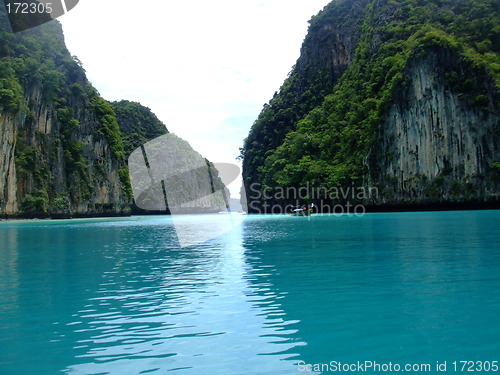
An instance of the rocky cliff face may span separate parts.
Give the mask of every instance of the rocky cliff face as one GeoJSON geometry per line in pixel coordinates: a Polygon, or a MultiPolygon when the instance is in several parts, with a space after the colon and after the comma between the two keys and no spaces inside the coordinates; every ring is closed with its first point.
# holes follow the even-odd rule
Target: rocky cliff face
{"type": "Polygon", "coordinates": [[[303,42],[299,59],[281,88],[264,108],[255,122],[245,142],[245,146],[242,150],[243,164],[243,178],[248,189],[249,185],[256,182],[262,182],[263,178],[259,175],[258,170],[264,163],[264,155],[270,151],[280,146],[288,133],[295,130],[297,122],[305,116],[323,101],[353,61],[361,33],[360,28],[363,22],[363,9],[369,4],[370,0],[350,0],[348,1],[335,1],[327,5],[324,10],[310,20],[309,32],[303,42]]]}
{"type": "Polygon", "coordinates": [[[0,8],[0,216],[15,217],[61,217],[111,215],[122,215],[130,212],[131,192],[118,123],[110,104],[105,101],[89,83],[78,60],[72,57],[66,49],[60,24],[56,21],[16,34],[10,32],[5,10],[0,8]]]}
{"type": "MultiPolygon", "coordinates": [[[[379,151],[372,163],[371,175],[375,178],[370,183],[380,187],[378,204],[394,204],[475,201],[493,201],[498,195],[499,189],[496,172],[492,167],[496,161],[500,160],[500,121],[492,101],[486,99],[486,106],[473,105],[465,100],[464,93],[457,92],[445,78],[452,71],[462,72],[461,80],[469,79],[464,75],[469,69],[452,62],[450,58],[456,61],[456,57],[442,50],[431,53],[411,63],[407,70],[408,84],[399,94],[398,99],[391,106],[380,130],[379,141],[373,146],[379,151]]],[[[483,83],[491,93],[495,90],[494,83],[490,80],[483,83]]]]}
{"type": "MultiPolygon", "coordinates": [[[[110,103],[103,99],[87,80],[85,72],[77,58],[71,56],[65,46],[61,26],[56,20],[35,28],[14,34],[10,31],[4,8],[0,8],[0,217],[50,217],[55,218],[70,217],[127,215],[136,209],[127,161],[130,154],[147,142],[168,133],[164,124],[147,108],[138,103],[126,101],[110,103]]],[[[201,159],[212,179],[205,178],[200,189],[210,192],[209,187],[221,191],[223,185],[212,165],[193,150],[188,143],[170,135],[181,146],[176,156],[181,160],[201,159]]],[[[165,213],[167,207],[154,207],[154,211],[165,213]]],[[[216,203],[225,208],[225,200],[219,197],[216,203]]],[[[204,208],[214,201],[205,197],[204,208]]]]}
{"type": "MultiPolygon", "coordinates": [[[[345,71],[353,62],[360,35],[359,29],[363,20],[363,10],[370,2],[366,0],[354,0],[352,1],[339,1],[330,3],[323,11],[309,21],[310,27],[301,49],[300,57],[297,61],[294,72],[301,76],[305,84],[311,89],[311,78],[318,75],[321,71],[326,72],[330,79],[329,84],[335,84],[345,71]]],[[[323,82],[326,77],[322,75],[321,79],[323,82]]]]}
{"type": "Polygon", "coordinates": [[[243,174],[249,208],[261,213],[264,206],[297,204],[296,194],[272,194],[277,191],[296,192],[303,188],[309,192],[300,199],[323,205],[365,204],[376,208],[461,207],[466,204],[471,207],[498,207],[500,198],[500,30],[498,2],[493,0],[443,0],[438,2],[429,0],[376,0],[358,1],[334,0],[312,20],[297,63],[284,85],[264,109],[254,124],[242,148],[243,174]],[[369,192],[340,197],[334,193],[342,189],[369,192]],[[324,192],[321,197],[313,193],[324,192]]]}
{"type": "Polygon", "coordinates": [[[94,110],[84,98],[68,97],[69,106],[57,108],[53,103],[46,101],[40,85],[34,84],[24,91],[22,109],[13,114],[2,113],[0,126],[2,158],[0,162],[0,214],[8,216],[67,217],[76,216],[119,215],[129,213],[131,201],[119,171],[125,167],[124,161],[112,152],[109,141],[99,131],[103,126],[94,110]]]}
{"type": "Polygon", "coordinates": [[[1,203],[0,212],[10,215],[14,214],[18,211],[17,190],[17,183],[16,174],[14,153],[17,135],[17,129],[14,117],[11,115],[4,114],[0,116],[0,177],[0,201],[1,203]]]}

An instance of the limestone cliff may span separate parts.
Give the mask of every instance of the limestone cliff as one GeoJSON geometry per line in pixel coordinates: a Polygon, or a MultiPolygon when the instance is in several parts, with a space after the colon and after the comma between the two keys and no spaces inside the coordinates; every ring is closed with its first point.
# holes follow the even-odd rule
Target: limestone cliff
{"type": "MultiPolygon", "coordinates": [[[[500,190],[494,165],[500,158],[500,126],[498,112],[493,106],[493,102],[486,101],[486,107],[471,103],[466,100],[465,93],[457,91],[452,82],[447,82],[446,77],[457,71],[456,79],[465,81],[471,77],[465,75],[471,71],[467,67],[456,64],[457,58],[442,50],[436,50],[423,57],[412,62],[407,69],[408,84],[399,92],[398,99],[392,104],[380,130],[378,141],[374,145],[374,150],[378,148],[378,153],[374,152],[370,171],[373,178],[371,184],[380,187],[380,195],[377,204],[391,204],[475,201],[484,202],[497,200],[500,190]]],[[[483,83],[491,93],[495,90],[494,82],[486,80],[483,83]]]]}
{"type": "MultiPolygon", "coordinates": [[[[168,132],[164,124],[147,108],[137,103],[126,101],[110,103],[103,99],[87,80],[85,72],[77,58],[70,55],[66,48],[60,23],[55,21],[15,34],[11,32],[4,9],[0,6],[0,217],[43,217],[60,218],[65,217],[130,215],[133,205],[133,194],[127,162],[130,153],[148,141],[168,132]]],[[[184,152],[194,152],[185,141],[184,152]]],[[[214,177],[218,184],[221,180],[214,177]]]]}
{"type": "Polygon", "coordinates": [[[17,183],[16,174],[14,153],[17,135],[17,128],[15,122],[14,116],[5,114],[0,115],[0,177],[0,201],[2,205],[0,211],[9,215],[15,214],[18,210],[17,193],[17,183]]]}
{"type": "MultiPolygon", "coordinates": [[[[87,99],[70,97],[70,104],[63,107],[57,107],[44,97],[41,85],[34,84],[25,90],[21,109],[15,113],[1,113],[0,127],[2,158],[0,162],[0,214],[8,216],[65,217],[77,216],[118,215],[129,213],[131,200],[127,193],[126,182],[123,178],[126,168],[123,158],[113,150],[111,140],[106,138],[101,120],[87,99]]],[[[97,96],[93,100],[103,100],[97,96]]]]}
{"type": "Polygon", "coordinates": [[[252,127],[242,149],[244,182],[250,211],[261,212],[263,207],[284,206],[297,203],[296,194],[272,194],[279,191],[296,192],[302,187],[309,192],[300,199],[328,206],[351,204],[361,204],[377,209],[409,209],[421,207],[444,208],[475,207],[498,207],[500,203],[500,28],[499,3],[495,0],[369,0],[365,1],[334,0],[312,19],[297,63],[280,90],[264,108],[252,127]],[[370,194],[329,194],[343,189],[370,192],[370,194]]]}
{"type": "Polygon", "coordinates": [[[121,215],[130,213],[131,192],[118,123],[110,104],[105,101],[89,83],[79,61],[70,55],[65,46],[61,26],[56,20],[35,28],[14,34],[10,30],[3,6],[0,10],[0,147],[1,151],[0,168],[0,216],[15,217],[63,217],[109,215],[121,215]]]}
{"type": "Polygon", "coordinates": [[[243,176],[248,191],[250,183],[263,181],[258,171],[263,165],[266,153],[280,146],[288,133],[295,130],[297,122],[323,101],[353,61],[360,36],[359,30],[363,22],[363,10],[371,0],[353,0],[351,1],[335,1],[327,5],[324,10],[310,20],[309,32],[305,38],[300,52],[300,56],[289,76],[280,89],[263,109],[248,136],[242,149],[243,165],[243,176]]]}

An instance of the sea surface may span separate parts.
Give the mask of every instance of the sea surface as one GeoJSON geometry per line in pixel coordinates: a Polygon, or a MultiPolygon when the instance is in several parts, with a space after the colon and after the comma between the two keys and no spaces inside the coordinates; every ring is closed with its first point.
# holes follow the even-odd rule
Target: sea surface
{"type": "MultiPolygon", "coordinates": [[[[500,211],[488,211],[367,214],[363,216],[240,216],[226,233],[197,244],[181,246],[174,217],[159,216],[51,221],[9,221],[0,223],[0,375],[108,374],[119,375],[157,374],[202,375],[288,375],[310,373],[393,373],[404,372],[442,374],[469,373],[472,365],[475,373],[500,374],[500,211]]],[[[202,217],[182,217],[183,222],[194,222],[192,232],[184,227],[183,236],[203,229],[200,220],[215,228],[225,215],[212,215],[202,217]]]]}

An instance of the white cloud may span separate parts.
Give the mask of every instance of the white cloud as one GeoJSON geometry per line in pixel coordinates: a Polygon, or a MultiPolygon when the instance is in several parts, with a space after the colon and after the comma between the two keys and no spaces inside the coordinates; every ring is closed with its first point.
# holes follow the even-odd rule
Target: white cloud
{"type": "Polygon", "coordinates": [[[211,2],[204,0],[183,1],[163,0],[147,0],[139,2],[130,0],[81,0],[75,8],[60,18],[69,50],[81,60],[90,80],[105,99],[112,100],[126,99],[140,102],[151,109],[166,124],[168,129],[189,142],[202,155],[215,162],[233,162],[244,139],[262,107],[280,87],[299,55],[301,43],[307,32],[307,21],[327,4],[329,0],[216,0],[211,2]]]}

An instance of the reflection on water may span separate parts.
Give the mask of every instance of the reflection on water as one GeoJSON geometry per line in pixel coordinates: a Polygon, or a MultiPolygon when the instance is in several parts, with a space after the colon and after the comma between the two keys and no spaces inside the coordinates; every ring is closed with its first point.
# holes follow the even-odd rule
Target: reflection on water
{"type": "Polygon", "coordinates": [[[285,330],[287,324],[280,317],[266,318],[272,313],[279,313],[279,306],[274,300],[266,285],[250,285],[243,275],[249,270],[245,264],[240,230],[236,229],[229,234],[193,248],[166,251],[159,247],[153,257],[150,252],[143,254],[137,253],[132,260],[128,251],[127,257],[119,258],[112,270],[105,272],[95,297],[89,299],[87,304],[75,314],[74,326],[78,349],[86,349],[85,353],[78,356],[81,362],[66,368],[70,374],[102,373],[121,374],[125,368],[131,373],[170,371],[175,370],[188,374],[202,373],[217,374],[237,369],[236,373],[261,374],[289,374],[291,364],[278,365],[280,357],[261,357],[260,354],[274,354],[289,349],[290,345],[275,345],[285,336],[294,332],[285,330]]]}
{"type": "MultiPolygon", "coordinates": [[[[145,217],[42,222],[0,223],[0,309],[0,367],[2,375],[32,374],[139,374],[144,373],[288,375],[298,373],[297,361],[307,363],[352,362],[365,360],[406,363],[469,359],[493,361],[500,349],[500,275],[500,234],[495,224],[499,218],[499,211],[460,213],[378,214],[361,217],[319,217],[307,218],[283,216],[250,217],[223,235],[192,247],[178,247],[175,224],[170,217],[145,217]]],[[[203,218],[203,225],[220,220],[215,216],[203,218]]],[[[195,224],[190,233],[194,236],[203,226],[195,224]]]]}
{"type": "Polygon", "coordinates": [[[282,296],[273,294],[271,285],[259,280],[262,270],[252,270],[245,261],[241,226],[224,235],[194,247],[178,248],[171,218],[156,218],[136,218],[129,220],[82,220],[61,222],[10,224],[0,228],[2,234],[14,238],[9,243],[9,251],[19,255],[1,268],[0,279],[1,300],[8,307],[17,303],[5,291],[10,288],[11,270],[17,270],[23,276],[19,288],[13,287],[20,293],[21,305],[16,311],[2,310],[2,320],[14,323],[2,327],[0,334],[0,368],[7,369],[2,374],[24,374],[34,371],[39,374],[53,374],[60,371],[71,374],[115,374],[164,373],[168,370],[184,374],[288,374],[295,369],[292,361],[283,361],[293,355],[293,348],[302,344],[293,339],[295,322],[287,320],[279,302],[282,296]]]}
{"type": "Polygon", "coordinates": [[[194,248],[198,245],[223,235],[228,232],[235,230],[237,231],[239,227],[246,217],[239,214],[230,213],[224,213],[212,215],[172,215],[171,217],[178,243],[181,248],[188,247],[194,248]]]}

